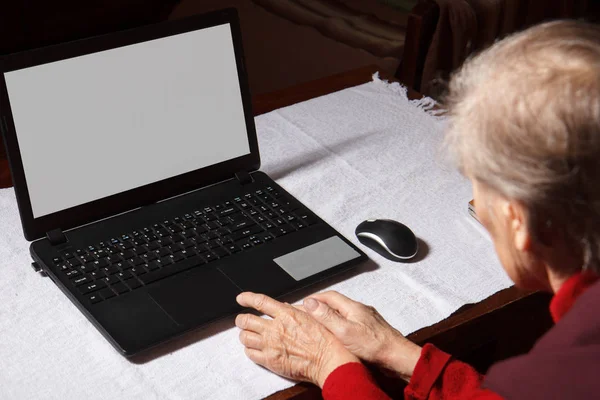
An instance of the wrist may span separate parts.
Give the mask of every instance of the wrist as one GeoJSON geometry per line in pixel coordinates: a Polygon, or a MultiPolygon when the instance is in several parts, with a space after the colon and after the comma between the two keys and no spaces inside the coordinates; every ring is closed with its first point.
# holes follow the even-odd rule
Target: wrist
{"type": "Polygon", "coordinates": [[[360,360],[350,352],[344,349],[340,349],[325,360],[322,365],[318,372],[314,383],[316,384],[321,388],[323,388],[324,384],[328,377],[334,370],[343,365],[354,362],[360,363],[360,360]]]}
{"type": "Polygon", "coordinates": [[[406,382],[409,382],[420,357],[422,348],[418,345],[405,338],[406,337],[400,335],[391,341],[384,354],[381,355],[381,359],[380,366],[392,372],[406,382]]]}

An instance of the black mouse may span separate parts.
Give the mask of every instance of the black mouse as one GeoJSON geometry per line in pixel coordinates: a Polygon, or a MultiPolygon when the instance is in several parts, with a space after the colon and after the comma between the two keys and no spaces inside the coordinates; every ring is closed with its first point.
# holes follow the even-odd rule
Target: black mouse
{"type": "Polygon", "coordinates": [[[354,232],[361,243],[372,249],[384,257],[393,261],[406,261],[414,257],[418,251],[418,242],[413,232],[405,225],[396,221],[385,219],[379,219],[375,220],[367,220],[359,224],[354,232]]]}

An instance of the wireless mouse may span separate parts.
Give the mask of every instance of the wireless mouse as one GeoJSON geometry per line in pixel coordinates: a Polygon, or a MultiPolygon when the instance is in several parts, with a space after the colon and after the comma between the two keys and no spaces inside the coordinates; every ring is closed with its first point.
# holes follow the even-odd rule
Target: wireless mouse
{"type": "Polygon", "coordinates": [[[386,258],[397,262],[406,261],[414,257],[418,251],[418,243],[415,235],[407,226],[397,221],[386,219],[371,219],[363,222],[358,225],[355,231],[356,236],[361,243],[375,251],[386,258]]]}

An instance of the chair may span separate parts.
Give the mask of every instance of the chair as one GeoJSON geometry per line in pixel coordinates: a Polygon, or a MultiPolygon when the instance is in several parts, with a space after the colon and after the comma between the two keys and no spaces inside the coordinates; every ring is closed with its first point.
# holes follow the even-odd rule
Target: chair
{"type": "Polygon", "coordinates": [[[426,3],[421,1],[420,7],[427,10],[428,19],[419,20],[418,14],[413,15],[413,26],[408,29],[406,46],[412,46],[411,54],[416,54],[412,59],[407,59],[398,76],[412,88],[435,98],[444,92],[445,84],[452,71],[459,67],[469,55],[487,47],[500,38],[533,25],[547,20],[565,18],[585,18],[592,21],[598,21],[599,2],[587,0],[437,0],[426,3]],[[409,40],[411,32],[414,36],[409,40]]]}

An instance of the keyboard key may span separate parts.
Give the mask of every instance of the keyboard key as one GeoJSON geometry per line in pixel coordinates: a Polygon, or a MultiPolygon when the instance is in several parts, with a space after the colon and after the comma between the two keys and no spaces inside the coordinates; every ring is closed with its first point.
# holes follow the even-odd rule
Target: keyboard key
{"type": "Polygon", "coordinates": [[[197,256],[182,261],[179,263],[157,271],[151,272],[138,278],[146,285],[155,281],[166,277],[195,267],[201,265],[205,263],[203,259],[197,256]]]}
{"type": "MultiPolygon", "coordinates": [[[[169,250],[172,253],[176,253],[184,249],[184,247],[177,243],[175,243],[168,246],[167,245],[167,250],[166,254],[162,254],[161,256],[163,256],[169,254],[169,250]]],[[[162,249],[160,250],[164,250],[166,249],[162,249]]]]}
{"type": "Polygon", "coordinates": [[[269,222],[265,222],[262,226],[265,230],[269,230],[276,227],[275,226],[273,223],[269,222]]]}
{"type": "Polygon", "coordinates": [[[92,262],[95,260],[93,256],[88,254],[84,254],[79,257],[81,262],[85,264],[87,264],[92,262]]]}
{"type": "Polygon", "coordinates": [[[263,231],[262,227],[258,226],[259,225],[255,225],[253,226],[244,230],[236,232],[231,235],[232,240],[236,241],[256,233],[263,231]]]}
{"type": "Polygon", "coordinates": [[[185,250],[184,249],[181,253],[187,258],[190,258],[195,256],[199,254],[198,253],[194,248],[189,248],[185,250]]]}
{"type": "Polygon", "coordinates": [[[133,250],[125,250],[127,251],[123,251],[120,255],[123,259],[130,259],[135,257],[136,255],[133,250]]]}
{"type": "Polygon", "coordinates": [[[175,233],[182,232],[183,230],[183,229],[180,225],[176,224],[175,224],[171,226],[170,225],[169,229],[171,233],[175,233]]]}
{"type": "Polygon", "coordinates": [[[196,236],[196,232],[195,228],[191,228],[193,229],[189,229],[184,232],[180,235],[184,237],[184,239],[188,239],[192,238],[196,236]]]}
{"type": "Polygon", "coordinates": [[[210,221],[205,224],[205,225],[209,230],[213,230],[221,227],[219,223],[216,221],[210,221]]]}
{"type": "Polygon", "coordinates": [[[279,226],[287,224],[288,223],[281,218],[279,217],[276,218],[274,218],[273,221],[277,227],[278,226],[279,226]]]}
{"type": "Polygon", "coordinates": [[[249,220],[242,220],[244,221],[235,222],[231,225],[229,229],[233,232],[247,228],[255,224],[253,221],[249,220]]]}
{"type": "Polygon", "coordinates": [[[120,249],[114,246],[109,246],[111,247],[107,247],[106,250],[108,253],[112,255],[120,253],[121,251],[120,249]]]}
{"type": "Polygon", "coordinates": [[[223,209],[218,212],[219,217],[223,217],[238,212],[238,209],[232,206],[233,207],[228,207],[223,209]]]}
{"type": "Polygon", "coordinates": [[[218,256],[220,258],[222,258],[229,255],[229,251],[228,253],[223,247],[217,247],[212,250],[212,252],[218,256]]]}
{"type": "Polygon", "coordinates": [[[192,222],[188,221],[185,222],[180,225],[185,229],[183,230],[187,230],[195,227],[195,226],[192,222]]]}
{"type": "Polygon", "coordinates": [[[208,249],[212,249],[216,248],[220,246],[219,242],[216,240],[209,240],[205,245],[208,249]]]}
{"type": "Polygon", "coordinates": [[[171,245],[167,247],[169,248],[162,248],[156,251],[156,253],[159,258],[167,256],[171,254],[169,250],[170,250],[171,246],[175,246],[173,245],[171,245]]]}
{"type": "MultiPolygon", "coordinates": [[[[157,259],[158,257],[156,253],[154,252],[149,252],[149,253],[142,255],[140,258],[146,263],[150,262],[157,259]]],[[[138,265],[140,264],[135,264],[134,262],[134,265],[138,265]]]]}
{"type": "Polygon", "coordinates": [[[144,237],[140,236],[140,237],[135,238],[133,242],[134,246],[137,247],[141,246],[148,243],[148,240],[144,237]]]}
{"type": "Polygon", "coordinates": [[[107,257],[109,258],[107,259],[110,264],[114,264],[117,263],[122,260],[121,256],[118,254],[114,254],[107,257]]]}
{"type": "Polygon", "coordinates": [[[107,276],[110,276],[115,274],[121,271],[115,266],[110,266],[103,269],[103,270],[107,276]]]}
{"type": "Polygon", "coordinates": [[[52,258],[54,259],[52,260],[55,265],[56,265],[60,264],[63,260],[63,258],[61,257],[54,257],[56,258],[52,258]]]}
{"type": "Polygon", "coordinates": [[[173,260],[170,255],[161,259],[161,264],[162,262],[163,267],[168,265],[173,264],[174,261],[173,260]]]}
{"type": "Polygon", "coordinates": [[[96,268],[103,268],[110,265],[107,259],[101,259],[99,260],[98,260],[93,263],[96,268]]]}
{"type": "Polygon", "coordinates": [[[115,284],[120,282],[120,280],[115,275],[111,275],[101,279],[102,282],[111,286],[115,284]]]}
{"type": "Polygon", "coordinates": [[[242,250],[241,249],[238,245],[234,244],[229,244],[231,245],[227,245],[226,248],[229,252],[233,254],[238,252],[242,250]]]}
{"type": "Polygon", "coordinates": [[[139,276],[147,273],[148,271],[142,266],[136,266],[138,267],[133,267],[131,270],[131,272],[137,276],[139,276]]]}
{"type": "Polygon", "coordinates": [[[162,266],[162,263],[160,261],[156,260],[157,261],[152,261],[148,263],[145,267],[149,272],[157,270],[162,266]]]}
{"type": "Polygon", "coordinates": [[[84,285],[79,287],[79,289],[82,294],[86,294],[97,291],[106,287],[106,283],[102,281],[97,281],[92,283],[84,285]]]}
{"type": "Polygon", "coordinates": [[[171,236],[172,242],[173,243],[180,242],[186,239],[185,238],[182,234],[175,234],[171,236]]]}
{"type": "Polygon", "coordinates": [[[231,220],[228,218],[222,218],[216,221],[222,226],[226,226],[231,224],[231,220]]]}
{"type": "Polygon", "coordinates": [[[148,252],[147,248],[144,246],[138,246],[134,248],[133,251],[136,254],[134,255],[140,256],[148,252]]]}
{"type": "Polygon", "coordinates": [[[111,298],[114,297],[115,297],[115,293],[109,288],[106,288],[98,292],[98,293],[102,298],[106,300],[111,298]]]}
{"type": "Polygon", "coordinates": [[[208,232],[205,233],[200,235],[199,235],[191,240],[195,241],[197,243],[202,243],[207,241],[208,239],[209,241],[208,232]]]}
{"type": "Polygon", "coordinates": [[[124,283],[120,282],[112,286],[112,289],[119,294],[122,294],[129,291],[129,289],[124,283]]]}
{"type": "Polygon", "coordinates": [[[191,247],[195,246],[195,244],[192,240],[188,239],[187,239],[180,243],[180,245],[185,249],[187,249],[191,247]]]}
{"type": "Polygon", "coordinates": [[[265,242],[266,242],[270,241],[274,239],[274,236],[272,234],[268,233],[264,233],[259,235],[259,237],[265,242]]]}
{"type": "Polygon", "coordinates": [[[199,235],[204,233],[208,231],[208,228],[203,224],[198,224],[195,230],[196,235],[199,235]]]}
{"type": "Polygon", "coordinates": [[[84,284],[89,283],[92,281],[87,275],[81,275],[83,276],[79,276],[72,280],[73,284],[76,286],[86,285],[84,284]]]}
{"type": "Polygon", "coordinates": [[[209,262],[213,261],[217,259],[217,256],[213,253],[210,251],[208,251],[203,253],[199,256],[201,257],[207,262],[209,262]]]}
{"type": "Polygon", "coordinates": [[[70,270],[69,270],[64,274],[71,279],[77,278],[78,277],[82,274],[80,271],[74,269],[70,270]]]}
{"type": "Polygon", "coordinates": [[[63,261],[59,266],[58,264],[58,269],[64,272],[68,271],[72,268],[71,267],[70,263],[63,261]]]}
{"type": "Polygon", "coordinates": [[[177,252],[171,256],[173,263],[177,263],[177,262],[185,259],[185,256],[181,253],[183,252],[177,252]]]}
{"type": "Polygon", "coordinates": [[[63,259],[68,260],[72,259],[73,257],[74,259],[74,254],[71,252],[63,252],[62,255],[63,259]]]}
{"type": "Polygon", "coordinates": [[[109,253],[104,249],[100,249],[93,253],[93,256],[97,259],[102,259],[109,256],[109,253]]]}
{"type": "Polygon", "coordinates": [[[295,221],[290,224],[296,229],[299,230],[305,228],[306,226],[304,222],[296,221],[295,221]]]}
{"type": "Polygon", "coordinates": [[[155,250],[160,248],[161,246],[158,241],[154,241],[150,243],[149,243],[147,247],[149,251],[155,250]]]}
{"type": "Polygon", "coordinates": [[[133,264],[131,262],[127,261],[124,261],[114,264],[114,267],[116,267],[120,270],[124,271],[125,270],[131,269],[133,266],[133,264]]]}
{"type": "Polygon", "coordinates": [[[137,279],[133,278],[132,278],[125,281],[123,282],[132,290],[133,290],[137,288],[142,286],[142,285],[137,279]]]}
{"type": "Polygon", "coordinates": [[[106,277],[106,275],[103,270],[97,270],[99,271],[94,271],[90,273],[89,274],[90,277],[95,280],[99,280],[105,277],[106,277]]]}
{"type": "Polygon", "coordinates": [[[99,295],[101,294],[92,294],[87,297],[88,301],[93,304],[97,303],[103,300],[103,298],[99,295]]]}
{"type": "Polygon", "coordinates": [[[116,276],[122,280],[124,280],[128,279],[132,277],[132,273],[128,270],[129,271],[125,271],[117,273],[116,276]]]}
{"type": "Polygon", "coordinates": [[[89,262],[91,263],[88,263],[79,267],[80,271],[84,272],[85,273],[93,271],[97,269],[94,262],[89,262]]]}
{"type": "Polygon", "coordinates": [[[299,212],[301,213],[297,213],[298,218],[305,223],[306,226],[309,226],[314,224],[317,223],[317,218],[307,212],[299,212]]]}

